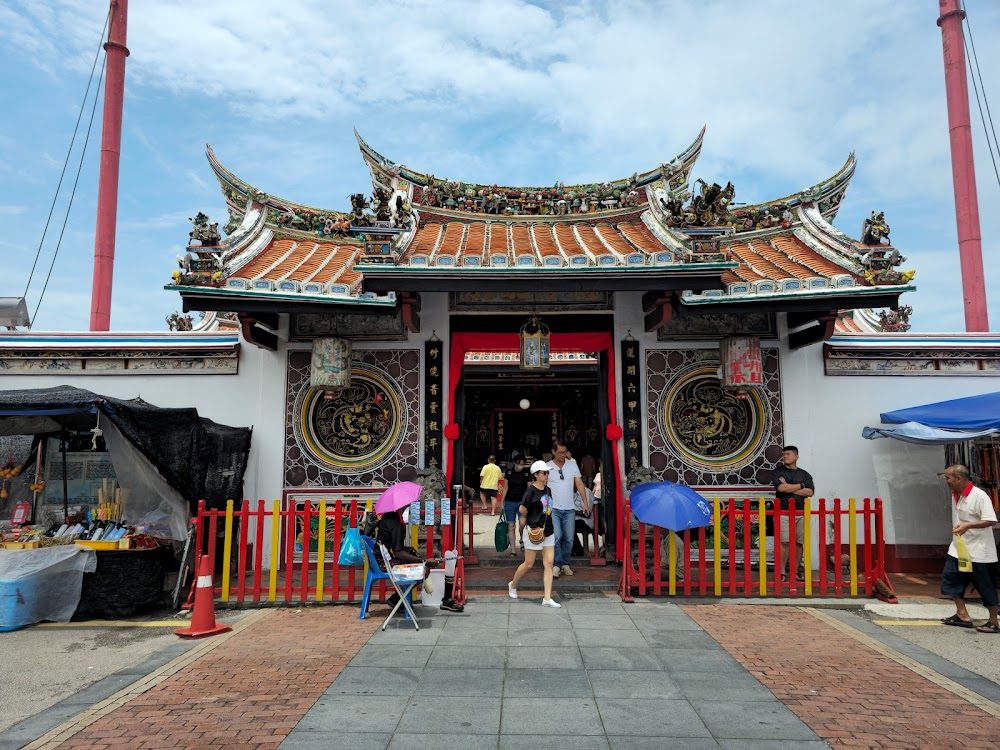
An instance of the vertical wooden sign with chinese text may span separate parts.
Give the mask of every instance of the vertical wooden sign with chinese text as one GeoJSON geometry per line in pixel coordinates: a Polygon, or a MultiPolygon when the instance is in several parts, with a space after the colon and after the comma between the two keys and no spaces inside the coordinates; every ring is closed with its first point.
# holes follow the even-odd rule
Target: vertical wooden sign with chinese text
{"type": "Polygon", "coordinates": [[[423,400],[424,434],[423,440],[424,446],[425,466],[429,468],[442,468],[443,436],[443,357],[442,341],[438,340],[430,340],[425,343],[423,380],[424,386],[423,400]]]}
{"type": "Polygon", "coordinates": [[[626,474],[635,468],[642,465],[644,452],[642,432],[640,428],[642,408],[640,401],[641,366],[639,341],[626,339],[621,342],[621,380],[623,412],[621,422],[626,474]]]}

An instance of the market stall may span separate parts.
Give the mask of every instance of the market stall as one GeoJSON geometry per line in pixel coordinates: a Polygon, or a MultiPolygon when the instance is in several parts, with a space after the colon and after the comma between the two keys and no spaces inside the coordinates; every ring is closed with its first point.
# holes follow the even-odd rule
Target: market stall
{"type": "MultiPolygon", "coordinates": [[[[68,544],[96,551],[96,569],[85,573],[74,607],[78,614],[106,617],[126,615],[162,600],[164,572],[187,537],[192,511],[203,498],[210,507],[222,507],[227,499],[241,496],[251,430],[224,426],[199,416],[195,409],[165,409],[137,399],[121,400],[70,387],[0,392],[0,543],[0,558],[42,556],[45,551],[68,544]]],[[[25,590],[35,590],[30,581],[25,590]]]]}

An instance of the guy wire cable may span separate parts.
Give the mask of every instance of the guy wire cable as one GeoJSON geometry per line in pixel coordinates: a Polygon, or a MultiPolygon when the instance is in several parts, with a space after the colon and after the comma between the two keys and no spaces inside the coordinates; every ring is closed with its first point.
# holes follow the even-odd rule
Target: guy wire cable
{"type": "Polygon", "coordinates": [[[32,322],[36,319],[58,255],[68,221],[85,158],[97,106],[100,96],[100,91],[104,76],[106,66],[102,66],[86,133],[74,182],[70,197],[67,205],[61,230],[45,281],[34,313],[31,318],[32,322]]]}
{"type": "Polygon", "coordinates": [[[1000,170],[998,170],[994,149],[1000,154],[1000,145],[997,141],[997,137],[989,107],[984,84],[978,62],[971,30],[971,23],[963,0],[962,9],[965,13],[965,23],[968,33],[968,42],[965,46],[977,103],[979,109],[994,170],[998,185],[1000,187],[1000,170]],[[989,117],[989,126],[987,126],[983,110],[984,102],[986,113],[989,117]],[[981,102],[979,88],[982,88],[982,100],[981,102]],[[978,87],[976,80],[977,75],[979,80],[978,87]],[[972,54],[969,55],[970,45],[972,54]]]}
{"type": "Polygon", "coordinates": [[[39,259],[62,184],[79,129],[80,124],[87,101],[94,74],[103,44],[111,14],[110,8],[106,17],[86,88],[70,143],[47,218],[29,277],[25,288],[24,297],[26,298],[39,259]]]}

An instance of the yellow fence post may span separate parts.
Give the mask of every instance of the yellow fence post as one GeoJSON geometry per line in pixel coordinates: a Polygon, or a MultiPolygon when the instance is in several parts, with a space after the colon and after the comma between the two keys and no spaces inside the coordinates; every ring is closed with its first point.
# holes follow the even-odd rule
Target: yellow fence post
{"type": "MultiPolygon", "coordinates": [[[[668,571],[668,592],[670,596],[676,595],[676,562],[675,558],[676,552],[676,536],[673,531],[667,530],[668,538],[668,552],[669,556],[668,571]]],[[[655,557],[659,558],[659,549],[654,553],[655,557]]],[[[653,564],[659,565],[659,560],[655,558],[653,564]]]]}
{"type": "Polygon", "coordinates": [[[758,540],[759,560],[758,564],[759,584],[759,596],[764,597],[767,593],[767,571],[766,548],[766,509],[765,500],[760,498],[758,508],[758,540]]]}
{"type": "Polygon", "coordinates": [[[327,511],[326,500],[321,500],[319,508],[319,515],[317,550],[316,585],[316,592],[315,597],[318,602],[323,600],[325,579],[325,543],[327,520],[327,511]]]}
{"type": "MultiPolygon", "coordinates": [[[[272,505],[271,542],[269,579],[268,602],[276,602],[277,571],[279,551],[280,529],[280,500],[275,499],[272,505]]],[[[290,572],[286,571],[286,575],[290,572]]]]}
{"type": "Polygon", "coordinates": [[[714,595],[718,597],[722,595],[721,562],[721,515],[720,502],[719,498],[713,498],[713,560],[714,582],[714,595]]]}
{"type": "Polygon", "coordinates": [[[849,498],[849,505],[848,521],[849,527],[849,554],[850,576],[850,592],[851,596],[858,596],[858,590],[857,561],[856,502],[855,498],[849,498]]]}
{"type": "Polygon", "coordinates": [[[226,502],[224,533],[224,543],[222,567],[221,602],[229,602],[232,541],[234,501],[231,499],[226,502]]]}
{"type": "Polygon", "coordinates": [[[811,549],[811,519],[810,498],[806,497],[804,500],[804,529],[803,548],[802,552],[804,567],[804,590],[806,596],[812,596],[812,572],[811,549]]]}

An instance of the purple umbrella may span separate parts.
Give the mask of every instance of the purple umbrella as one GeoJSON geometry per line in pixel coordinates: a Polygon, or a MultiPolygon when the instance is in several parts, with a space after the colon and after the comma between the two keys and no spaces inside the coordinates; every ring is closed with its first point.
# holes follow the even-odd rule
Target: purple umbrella
{"type": "Polygon", "coordinates": [[[413,482],[401,482],[390,487],[383,492],[375,503],[374,510],[378,515],[397,511],[408,506],[418,499],[424,487],[413,482]]]}

